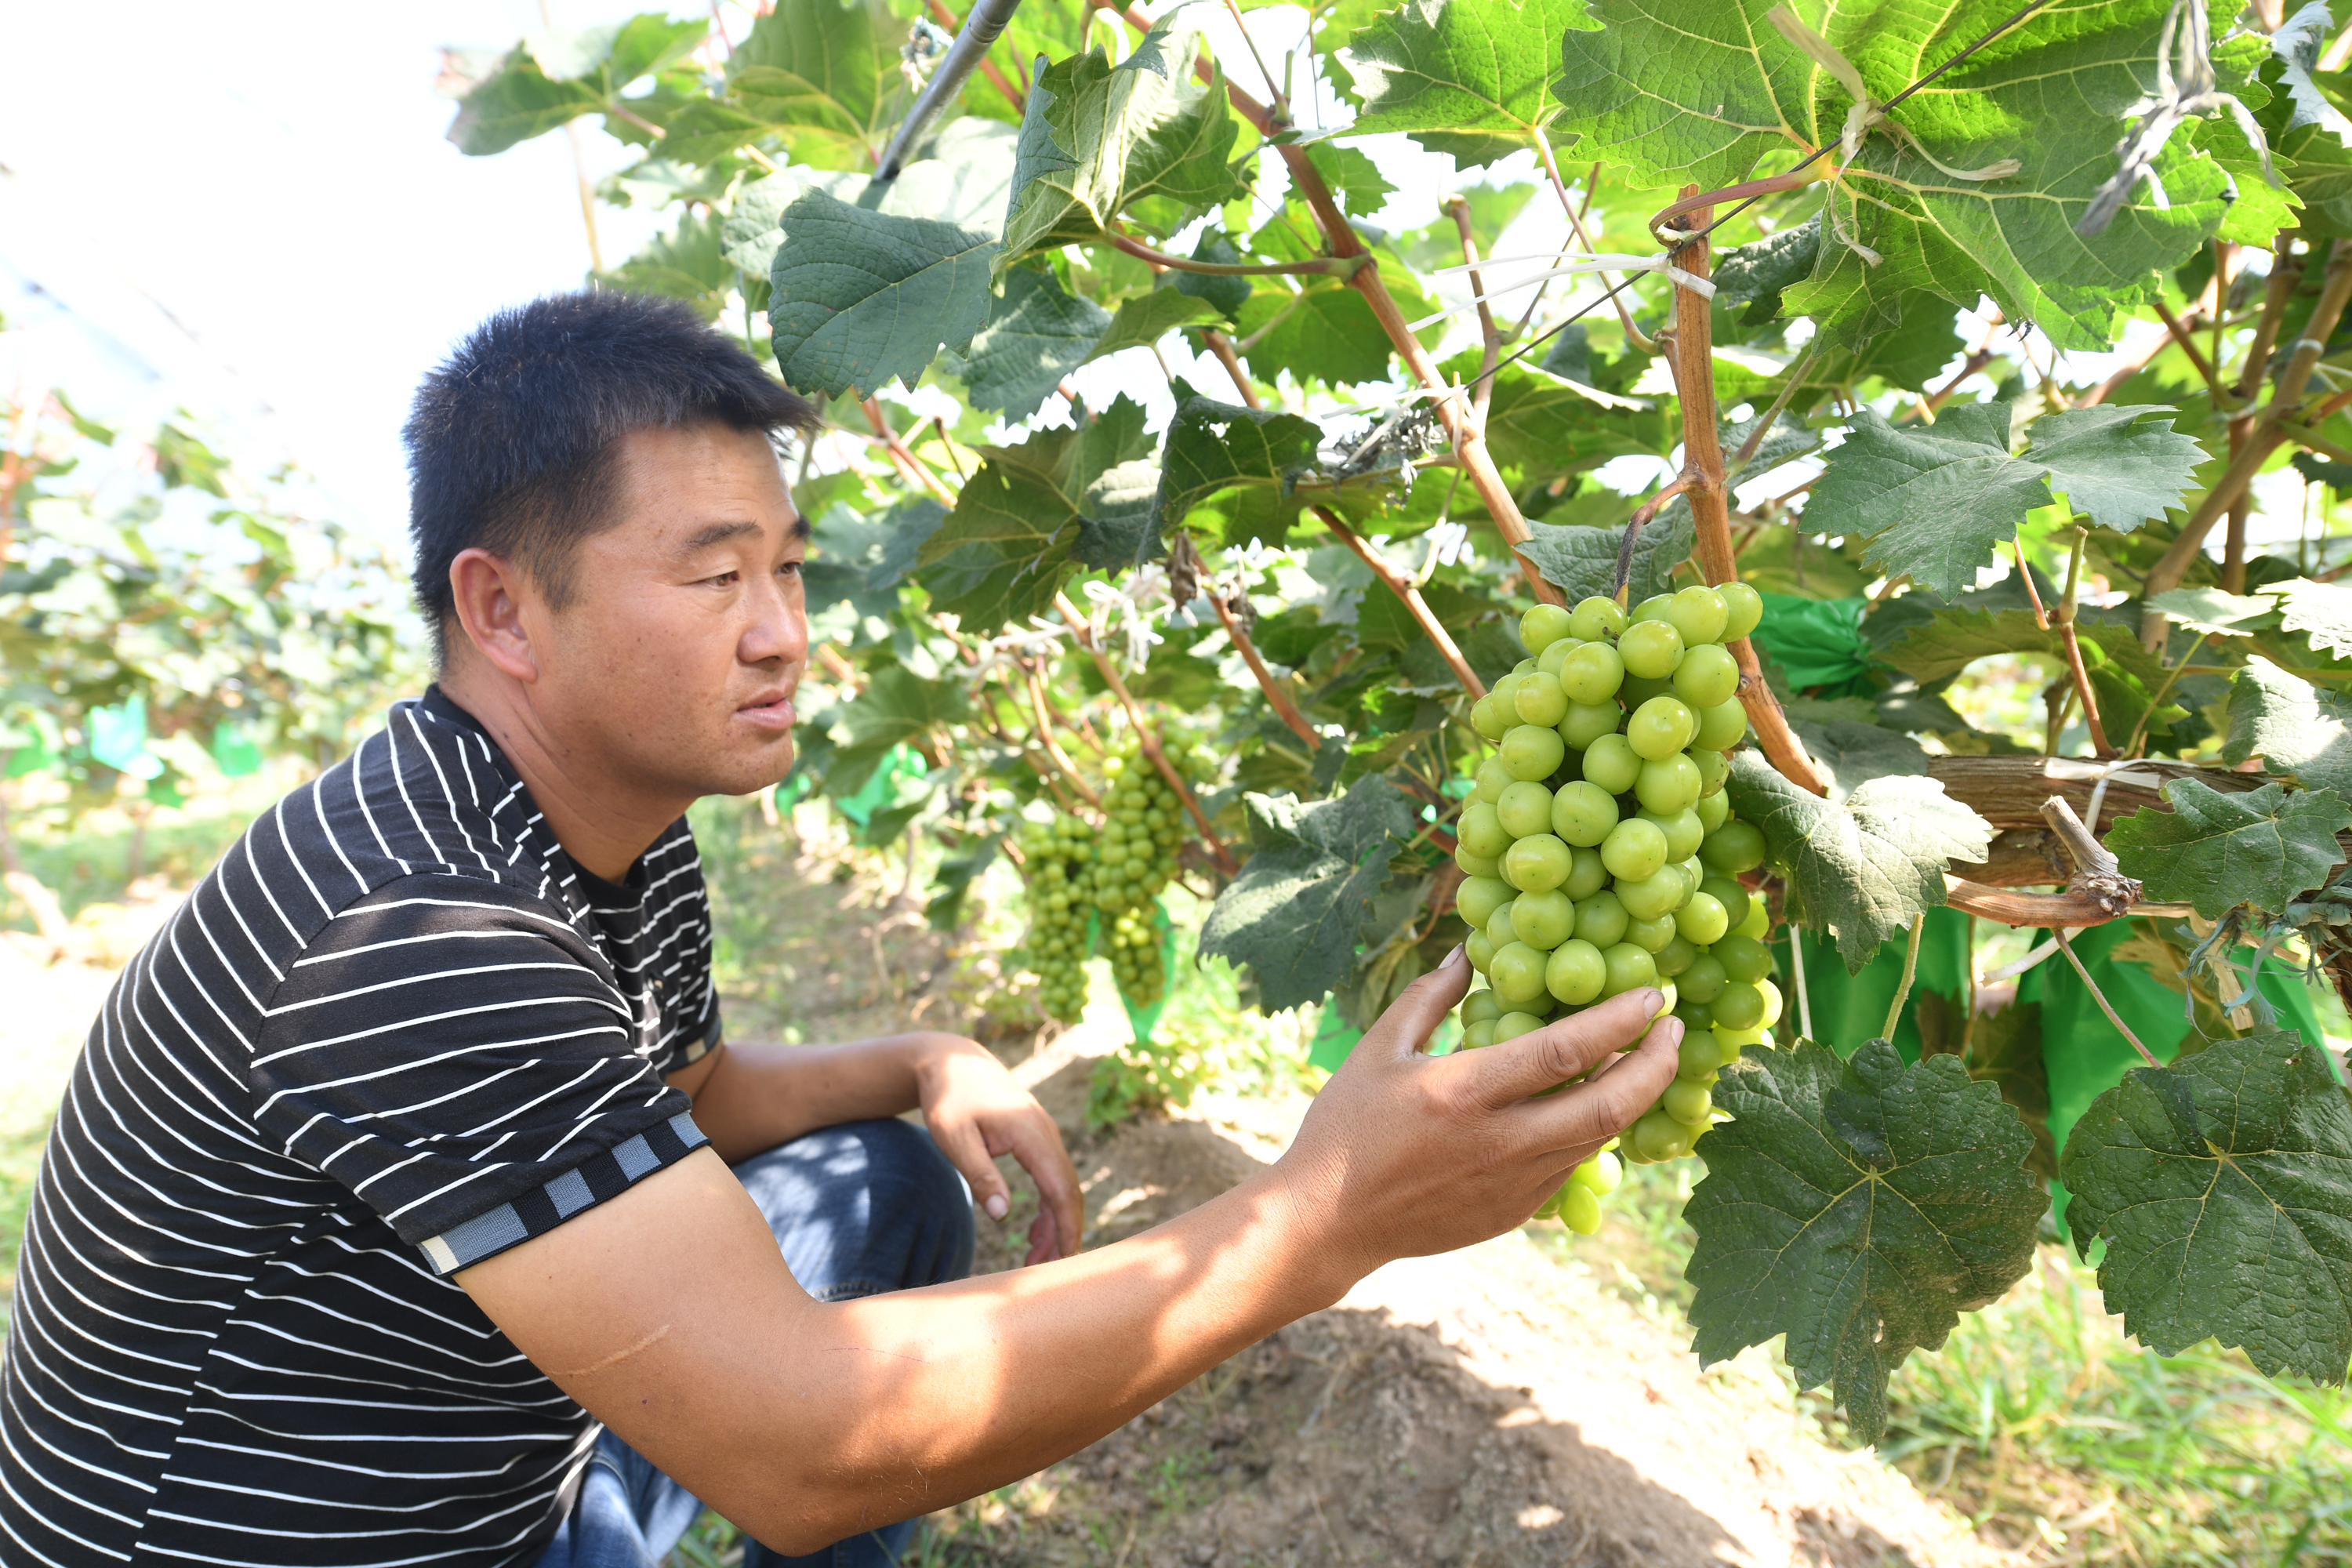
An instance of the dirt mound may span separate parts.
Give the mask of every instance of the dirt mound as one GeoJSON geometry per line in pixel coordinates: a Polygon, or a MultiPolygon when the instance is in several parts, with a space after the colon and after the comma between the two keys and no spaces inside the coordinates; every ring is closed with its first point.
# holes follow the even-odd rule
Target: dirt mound
{"type": "MultiPolygon", "coordinates": [[[[1679,1568],[1706,1564],[1962,1565],[2007,1562],[1874,1458],[1834,1449],[1796,1411],[1759,1351],[1705,1375],[1677,1336],[1515,1234],[1448,1257],[1404,1260],[1376,1272],[1335,1307],[1279,1331],[1091,1448],[1048,1470],[956,1531],[987,1562],[1139,1568],[1189,1565],[1431,1564],[1679,1568]]],[[[1241,1180],[1277,1151],[1299,1108],[1223,1103],[1073,1144],[1088,1193],[1089,1244],[1102,1245],[1179,1214],[1241,1180]]],[[[1073,1131],[1090,1065],[1083,1035],[1050,1045],[1019,1070],[1073,1131]]],[[[983,1269],[1015,1262],[1013,1245],[991,1239],[983,1269]]]]}

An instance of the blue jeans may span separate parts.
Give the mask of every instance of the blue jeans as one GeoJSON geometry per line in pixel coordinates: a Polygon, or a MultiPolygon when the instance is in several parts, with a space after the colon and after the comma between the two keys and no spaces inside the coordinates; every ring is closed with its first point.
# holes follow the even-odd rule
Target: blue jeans
{"type": "MultiPolygon", "coordinates": [[[[969,1188],[925,1132],[905,1121],[878,1119],[826,1128],[745,1161],[734,1172],[770,1223],[793,1278],[818,1300],[835,1301],[964,1278],[973,1263],[974,1223],[969,1188]]],[[[578,1498],[536,1568],[656,1568],[703,1510],[699,1500],[607,1431],[583,1478],[578,1498]]],[[[806,1556],[788,1556],[747,1541],[743,1568],[883,1568],[897,1562],[915,1527],[912,1521],[888,1525],[806,1556]]]]}

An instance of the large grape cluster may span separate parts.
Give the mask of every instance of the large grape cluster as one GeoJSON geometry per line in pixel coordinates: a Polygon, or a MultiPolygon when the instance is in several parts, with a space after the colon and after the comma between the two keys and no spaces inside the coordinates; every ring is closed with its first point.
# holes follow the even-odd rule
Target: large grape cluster
{"type": "Polygon", "coordinates": [[[1174,791],[1154,769],[1135,757],[1106,758],[1105,822],[1097,828],[1064,813],[1049,823],[1026,822],[1018,835],[1031,920],[1024,945],[1043,983],[1043,1004],[1050,1016],[1074,1024],[1085,1010],[1089,914],[1097,916],[1097,944],[1109,956],[1121,994],[1133,1006],[1148,1006],[1165,994],[1167,973],[1155,900],[1174,876],[1185,821],[1174,791]]]}
{"type": "MultiPolygon", "coordinates": [[[[1657,984],[1686,1026],[1677,1079],[1619,1142],[1622,1157],[1642,1163],[1685,1156],[1712,1122],[1711,1085],[1748,1045],[1768,1044],[1781,1005],[1764,937],[1769,911],[1737,879],[1764,861],[1761,832],[1729,814],[1725,753],[1744,739],[1748,719],[1736,696],[1739,670],[1722,643],[1748,634],[1761,617],[1756,591],[1736,584],[1654,596],[1627,613],[1609,598],[1589,597],[1573,611],[1540,605],[1521,619],[1521,638],[1531,655],[1472,709],[1472,725],[1498,750],[1480,766],[1458,825],[1459,912],[1473,928],[1467,956],[1489,984],[1463,1003],[1465,1048],[1508,1039],[1610,996],[1657,984]]],[[[1604,1152],[1577,1170],[1543,1209],[1587,1235],[1600,1224],[1600,1200],[1620,1179],[1620,1156],[1604,1152]]]]}

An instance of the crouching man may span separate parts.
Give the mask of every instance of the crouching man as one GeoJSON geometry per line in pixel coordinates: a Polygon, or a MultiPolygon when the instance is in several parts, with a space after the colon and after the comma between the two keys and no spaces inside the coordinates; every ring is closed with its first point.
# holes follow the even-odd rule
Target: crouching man
{"type": "Polygon", "coordinates": [[[746,1563],[889,1562],[916,1516],[1025,1475],[1080,1448],[1276,1326],[1326,1306],[1384,1260],[1462,1247],[1515,1226],[1672,1078],[1680,1027],[1641,992],[1489,1050],[1432,1059],[1421,1048],[1469,978],[1460,954],[1411,987],[1326,1087],[1286,1156],[1227,1194],[1151,1231],[1083,1255],[1076,1174],[1048,1117],[979,1046],[931,1033],[801,1049],[722,1040],[703,879],[683,812],[698,796],[748,793],[786,776],[807,639],[800,578],[805,540],[772,442],[810,411],[680,305],[604,292],[552,298],[491,319],[425,382],[410,424],[416,593],[437,639],[441,678],[344,761],[259,818],[124,973],[92,1028],[49,1141],[20,1258],[0,1406],[0,1559],[11,1563],[434,1564],[475,1568],[656,1564],[706,1502],[756,1539],[746,1563]],[[973,1280],[971,1194],[1001,1219],[1008,1152],[1041,1193],[1028,1268],[973,1280]],[[1530,1099],[1640,1037],[1643,1045],[1585,1086],[1530,1099]]]}

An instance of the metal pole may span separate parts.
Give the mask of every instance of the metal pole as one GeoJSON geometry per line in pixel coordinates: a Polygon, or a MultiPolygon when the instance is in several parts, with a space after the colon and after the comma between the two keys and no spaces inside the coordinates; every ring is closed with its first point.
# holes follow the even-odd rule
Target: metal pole
{"type": "Polygon", "coordinates": [[[876,185],[894,181],[910,152],[945,108],[955,99],[1016,10],[1020,0],[977,0],[953,43],[900,126],[872,178],[876,185]]]}

